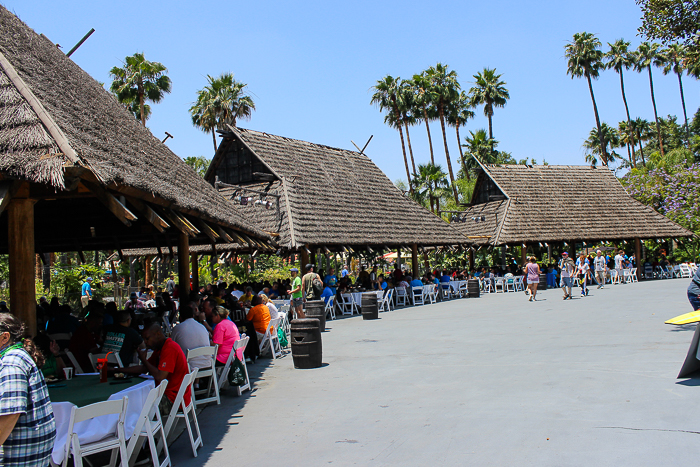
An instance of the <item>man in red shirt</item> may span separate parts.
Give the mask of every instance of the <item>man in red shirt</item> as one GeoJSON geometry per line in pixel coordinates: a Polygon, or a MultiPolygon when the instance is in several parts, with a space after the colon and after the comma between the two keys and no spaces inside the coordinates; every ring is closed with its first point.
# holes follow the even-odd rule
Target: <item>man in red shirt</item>
{"type": "MultiPolygon", "coordinates": [[[[122,369],[121,372],[136,374],[147,372],[154,377],[156,386],[163,380],[168,379],[167,386],[159,407],[163,417],[167,417],[170,413],[176,397],[184,378],[189,372],[186,358],[180,346],[173,340],[165,337],[160,326],[156,322],[142,333],[146,346],[154,351],[149,360],[145,349],[139,349],[138,352],[142,365],[122,369]]],[[[190,388],[186,389],[184,396],[184,404],[188,406],[191,400],[190,388]]]]}

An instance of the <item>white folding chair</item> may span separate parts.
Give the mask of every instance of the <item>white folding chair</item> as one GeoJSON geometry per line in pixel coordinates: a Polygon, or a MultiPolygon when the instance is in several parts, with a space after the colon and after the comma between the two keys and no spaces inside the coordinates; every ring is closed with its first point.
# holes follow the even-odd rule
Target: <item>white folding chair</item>
{"type": "Polygon", "coordinates": [[[626,284],[632,282],[630,274],[631,269],[624,269],[622,270],[623,274],[622,282],[626,284]]]}
{"type": "Polygon", "coordinates": [[[460,281],[458,286],[458,290],[460,297],[467,297],[468,295],[468,281],[464,280],[466,281],[460,281]]]}
{"type": "Polygon", "coordinates": [[[163,396],[167,386],[168,380],[162,380],[160,384],[149,392],[139,417],[133,433],[127,444],[127,453],[130,460],[129,465],[133,465],[135,462],[143,443],[148,443],[151,457],[151,461],[154,467],[164,467],[172,465],[167,445],[161,415],[159,409],[159,404],[163,396]],[[164,449],[164,460],[160,461],[157,447],[156,438],[163,441],[162,445],[164,449]]]}
{"type": "Polygon", "coordinates": [[[506,279],[506,292],[516,292],[516,288],[515,279],[514,277],[509,277],[507,278],[506,279]]]}
{"type": "MultiPolygon", "coordinates": [[[[232,351],[224,367],[220,367],[221,371],[219,378],[219,385],[220,391],[226,385],[228,384],[228,376],[233,359],[235,358],[236,350],[241,349],[245,350],[249,341],[250,337],[247,336],[243,338],[235,341],[232,351]]],[[[244,385],[236,387],[239,397],[244,390],[250,390],[251,388],[250,382],[247,370],[247,365],[244,357],[241,361],[244,371],[246,381],[244,385]]]]}
{"type": "Polygon", "coordinates": [[[620,274],[618,269],[611,269],[610,272],[610,281],[611,285],[615,284],[619,284],[621,283],[621,279],[620,274]]]}
{"type": "Polygon", "coordinates": [[[98,358],[101,359],[107,358],[109,364],[117,365],[117,367],[122,368],[124,367],[118,353],[110,352],[109,353],[89,354],[88,355],[89,358],[95,372],[98,372],[97,366],[98,362],[97,363],[98,358]]]}
{"type": "Polygon", "coordinates": [[[325,306],[325,311],[328,318],[329,316],[331,320],[336,320],[335,309],[335,296],[330,296],[328,301],[325,306]]]}
{"type": "Polygon", "coordinates": [[[379,303],[379,310],[380,312],[387,311],[391,311],[392,302],[394,289],[387,289],[384,294],[380,302],[379,303]]]}
{"type": "Polygon", "coordinates": [[[341,300],[339,303],[343,317],[347,314],[352,315],[356,312],[360,313],[357,309],[357,306],[351,294],[341,294],[341,300]]]}
{"type": "Polygon", "coordinates": [[[65,355],[67,356],[71,363],[74,369],[76,375],[84,373],[84,371],[78,362],[74,355],[70,350],[66,349],[65,351],[65,355]]]}
{"type": "Polygon", "coordinates": [[[264,335],[259,345],[261,355],[265,351],[266,347],[269,347],[272,355],[273,360],[282,356],[282,352],[277,331],[281,318],[279,318],[270,320],[264,335]]]}
{"type": "Polygon", "coordinates": [[[494,291],[494,286],[493,282],[491,278],[485,278],[481,277],[479,278],[481,285],[481,291],[484,293],[493,293],[494,291]]]}
{"type": "Polygon", "coordinates": [[[163,324],[164,334],[168,337],[170,336],[172,332],[172,328],[171,324],[167,315],[164,315],[162,319],[163,324]]]}
{"type": "Polygon", "coordinates": [[[426,297],[430,303],[433,304],[437,302],[437,298],[439,293],[441,293],[440,290],[441,285],[433,284],[429,284],[424,287],[424,301],[426,297]]]}
{"type": "Polygon", "coordinates": [[[522,275],[521,276],[517,276],[515,279],[515,287],[516,291],[523,291],[525,290],[525,286],[524,281],[525,277],[526,276],[522,275]]]}
{"type": "Polygon", "coordinates": [[[128,399],[125,395],[121,400],[99,402],[80,408],[72,406],[68,429],[69,436],[66,442],[62,466],[67,467],[69,458],[72,454],[74,466],[83,467],[83,457],[101,452],[111,451],[110,467],[116,466],[117,453],[121,457],[121,467],[128,467],[128,457],[124,426],[128,399]],[[115,431],[106,437],[98,441],[81,444],[78,435],[75,431],[75,424],[106,415],[118,415],[118,420],[115,431]]]}
{"type": "Polygon", "coordinates": [[[195,398],[195,407],[212,402],[216,402],[218,406],[221,404],[216,371],[214,370],[216,362],[216,357],[218,350],[218,345],[189,349],[187,355],[187,361],[190,372],[192,369],[191,360],[197,357],[208,357],[211,365],[207,368],[198,368],[198,375],[197,377],[202,385],[201,378],[208,378],[206,389],[201,389],[193,393],[192,397],[195,398]]]}
{"type": "Polygon", "coordinates": [[[160,452],[161,444],[167,444],[167,438],[170,434],[178,418],[184,418],[190,441],[194,457],[197,457],[197,449],[203,445],[202,435],[198,423],[194,400],[192,396],[189,404],[185,404],[184,396],[188,388],[193,397],[193,383],[197,376],[198,370],[195,368],[183,378],[177,395],[174,401],[171,412],[168,416],[164,429],[165,439],[159,442],[157,450],[160,452]],[[196,438],[193,433],[193,428],[196,429],[197,435],[196,438]]]}
{"type": "Polygon", "coordinates": [[[499,286],[500,288],[500,292],[504,293],[506,290],[505,283],[505,279],[501,277],[497,277],[496,279],[495,277],[495,282],[494,289],[495,293],[499,293],[499,286]]]}
{"type": "Polygon", "coordinates": [[[395,290],[396,306],[406,306],[408,298],[406,291],[406,288],[402,286],[396,286],[394,290],[395,290]]]}
{"type": "Polygon", "coordinates": [[[414,305],[424,305],[424,288],[423,286],[413,287],[412,285],[411,289],[412,293],[412,301],[414,305]]]}
{"type": "Polygon", "coordinates": [[[439,288],[439,292],[443,300],[448,300],[453,298],[453,293],[451,285],[448,283],[440,283],[440,285],[435,286],[439,288]]]}
{"type": "Polygon", "coordinates": [[[630,281],[633,282],[631,283],[638,282],[637,269],[638,268],[632,268],[628,271],[630,271],[630,281]]]}

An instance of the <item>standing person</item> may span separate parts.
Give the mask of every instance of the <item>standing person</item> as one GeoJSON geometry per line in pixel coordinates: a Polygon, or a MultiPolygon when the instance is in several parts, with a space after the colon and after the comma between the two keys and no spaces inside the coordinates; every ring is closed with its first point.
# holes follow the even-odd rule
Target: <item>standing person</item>
{"type": "Polygon", "coordinates": [[[607,266],[606,259],[602,254],[601,250],[597,250],[596,255],[594,262],[595,277],[598,284],[598,289],[604,288],[606,270],[607,266]]]}
{"type": "Polygon", "coordinates": [[[329,273],[325,276],[324,280],[324,284],[332,291],[333,295],[335,295],[337,290],[336,290],[338,282],[338,278],[335,274],[335,270],[331,267],[329,270],[329,273]]]}
{"type": "Polygon", "coordinates": [[[349,271],[347,265],[343,265],[343,267],[341,273],[341,278],[345,278],[349,273],[349,271]]]}
{"type": "Polygon", "coordinates": [[[43,467],[48,466],[56,435],[56,429],[54,415],[47,387],[43,376],[38,367],[44,364],[43,356],[31,340],[25,338],[25,324],[12,314],[2,313],[0,317],[0,396],[0,465],[7,467],[43,467]]]}
{"type": "Polygon", "coordinates": [[[291,290],[287,290],[287,294],[291,295],[290,310],[292,314],[293,319],[295,311],[297,319],[304,319],[305,315],[303,311],[303,302],[302,283],[301,279],[298,275],[299,270],[293,267],[290,271],[292,279],[291,290]]]}
{"type": "Polygon", "coordinates": [[[529,257],[529,263],[525,266],[525,271],[527,275],[527,288],[529,297],[529,301],[536,301],[536,297],[537,289],[539,283],[539,279],[540,269],[535,256],[529,257]]]}
{"type": "Polygon", "coordinates": [[[625,259],[624,256],[624,250],[620,249],[618,253],[614,258],[615,265],[615,269],[618,276],[621,280],[623,277],[623,272],[625,259]]]}
{"type": "Polygon", "coordinates": [[[690,303],[693,307],[694,311],[700,310],[700,268],[698,268],[692,278],[687,290],[687,295],[690,303]]]}
{"type": "Polygon", "coordinates": [[[313,282],[316,278],[320,283],[321,279],[320,276],[314,272],[314,264],[306,264],[306,273],[302,279],[302,288],[304,301],[320,300],[320,293],[316,293],[314,289],[313,282]]]}
{"type": "Polygon", "coordinates": [[[588,296],[587,281],[590,271],[590,266],[585,256],[585,253],[581,252],[578,262],[577,267],[578,273],[578,277],[581,287],[581,296],[588,296]]]}
{"type": "Polygon", "coordinates": [[[174,274],[170,274],[170,276],[166,284],[166,290],[165,290],[168,294],[172,296],[174,289],[175,289],[174,274]]]}
{"type": "Polygon", "coordinates": [[[92,293],[91,284],[93,280],[92,277],[87,277],[86,281],[82,284],[81,293],[81,304],[83,308],[87,307],[88,303],[92,298],[92,293]]]}
{"type": "Polygon", "coordinates": [[[572,276],[574,275],[575,267],[573,260],[569,257],[567,252],[562,252],[562,258],[559,263],[559,268],[561,272],[561,285],[564,292],[564,300],[572,298],[572,276]]]}

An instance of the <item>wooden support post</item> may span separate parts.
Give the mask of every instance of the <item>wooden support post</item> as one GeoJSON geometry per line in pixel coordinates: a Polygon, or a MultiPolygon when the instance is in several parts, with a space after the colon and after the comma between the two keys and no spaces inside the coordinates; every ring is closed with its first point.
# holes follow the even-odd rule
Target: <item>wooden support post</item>
{"type": "Polygon", "coordinates": [[[525,266],[527,263],[527,245],[525,244],[524,243],[521,247],[521,266],[525,266]]]}
{"type": "Polygon", "coordinates": [[[198,253],[191,253],[191,271],[192,291],[198,291],[199,289],[198,263],[198,253]]]}
{"type": "Polygon", "coordinates": [[[306,249],[306,248],[302,246],[301,251],[301,263],[299,267],[300,271],[300,275],[304,275],[306,272],[305,270],[306,266],[309,262],[309,254],[306,249]]]}
{"type": "Polygon", "coordinates": [[[150,256],[146,256],[144,262],[144,270],[145,274],[144,278],[145,282],[145,286],[147,287],[153,283],[152,273],[151,268],[152,257],[150,256]]]}
{"type": "Polygon", "coordinates": [[[635,238],[635,255],[636,263],[635,265],[637,269],[636,274],[638,279],[642,277],[642,267],[643,263],[642,256],[642,246],[640,238],[635,238]]]}
{"type": "MultiPolygon", "coordinates": [[[[188,300],[188,296],[190,291],[189,248],[189,237],[186,233],[180,232],[178,235],[178,275],[180,299],[185,301],[188,300]]],[[[181,303],[185,303],[182,300],[181,303]]]]}
{"type": "Polygon", "coordinates": [[[474,255],[474,251],[471,247],[468,252],[468,261],[469,271],[471,272],[475,267],[474,255]]]}
{"type": "Polygon", "coordinates": [[[9,255],[10,303],[11,311],[24,322],[31,336],[35,336],[37,332],[35,287],[34,279],[35,253],[34,230],[34,200],[23,198],[15,198],[8,204],[8,249],[9,255]]]}
{"type": "Polygon", "coordinates": [[[412,255],[412,265],[413,273],[414,277],[420,277],[419,271],[419,267],[418,252],[417,244],[413,244],[411,245],[412,255]]]}

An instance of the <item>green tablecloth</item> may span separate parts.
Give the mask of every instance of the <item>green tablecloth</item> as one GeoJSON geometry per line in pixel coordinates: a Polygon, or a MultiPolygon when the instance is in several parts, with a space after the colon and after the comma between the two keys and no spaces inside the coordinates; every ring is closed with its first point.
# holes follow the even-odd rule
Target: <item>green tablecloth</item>
{"type": "Polygon", "coordinates": [[[62,381],[48,385],[49,394],[51,402],[70,402],[79,407],[82,407],[90,404],[107,400],[111,395],[144,381],[142,378],[135,377],[125,381],[109,378],[108,383],[99,383],[100,378],[99,375],[89,375],[83,376],[77,375],[71,380],[62,381]],[[118,384],[109,384],[118,381],[118,384]]]}

